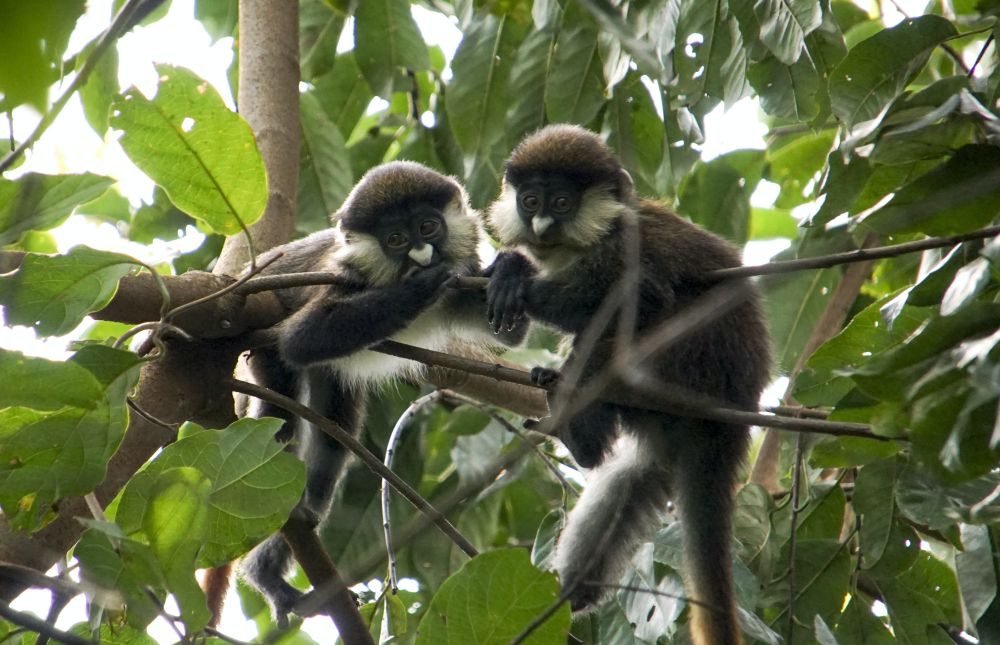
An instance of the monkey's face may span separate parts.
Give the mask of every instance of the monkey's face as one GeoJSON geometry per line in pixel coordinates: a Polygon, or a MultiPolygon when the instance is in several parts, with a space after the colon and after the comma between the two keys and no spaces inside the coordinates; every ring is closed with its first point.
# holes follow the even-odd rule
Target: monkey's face
{"type": "Polygon", "coordinates": [[[423,203],[399,213],[391,213],[381,219],[376,229],[373,233],[386,257],[404,265],[410,264],[421,267],[427,267],[443,262],[443,243],[447,240],[448,234],[447,222],[441,211],[429,204],[423,203]]]}
{"type": "Polygon", "coordinates": [[[559,175],[551,174],[532,177],[516,185],[516,210],[526,232],[530,230],[533,245],[543,247],[561,244],[564,238],[564,227],[576,217],[581,203],[582,189],[577,183],[559,175]]]}

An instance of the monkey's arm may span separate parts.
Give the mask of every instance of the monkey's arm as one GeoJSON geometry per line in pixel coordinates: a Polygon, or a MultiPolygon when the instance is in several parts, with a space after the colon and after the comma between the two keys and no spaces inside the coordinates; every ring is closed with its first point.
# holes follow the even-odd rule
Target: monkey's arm
{"type": "Polygon", "coordinates": [[[279,333],[279,350],[286,361],[295,365],[307,365],[349,355],[401,331],[435,300],[440,288],[449,277],[448,268],[443,264],[411,273],[400,284],[382,288],[371,288],[346,297],[339,297],[327,293],[310,301],[300,310],[287,319],[279,333]]]}
{"type": "Polygon", "coordinates": [[[525,316],[551,324],[571,333],[577,333],[583,328],[603,299],[605,294],[603,289],[578,289],[537,277],[537,271],[528,259],[516,252],[504,251],[498,255],[492,266],[485,272],[490,278],[487,288],[487,313],[490,324],[495,332],[511,329],[522,323],[525,316]]]}

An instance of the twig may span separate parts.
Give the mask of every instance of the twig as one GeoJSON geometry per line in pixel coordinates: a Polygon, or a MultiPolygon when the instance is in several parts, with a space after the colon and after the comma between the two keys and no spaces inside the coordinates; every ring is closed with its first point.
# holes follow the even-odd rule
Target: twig
{"type": "Polygon", "coordinates": [[[801,469],[803,457],[804,441],[804,435],[799,435],[797,439],[794,457],[790,505],[790,526],[791,530],[789,540],[789,572],[788,576],[789,592],[789,618],[787,636],[787,645],[794,645],[794,606],[797,595],[795,576],[795,563],[797,540],[796,532],[798,515],[800,511],[799,504],[800,489],[802,484],[801,479],[801,469]]]}
{"type": "MultiPolygon", "coordinates": [[[[709,273],[708,277],[715,280],[730,279],[740,277],[758,276],[832,267],[837,265],[888,258],[929,249],[947,247],[966,241],[989,238],[1000,234],[1000,225],[995,225],[967,233],[941,237],[934,237],[905,243],[858,249],[853,251],[793,260],[771,262],[767,264],[737,267],[716,270],[709,273]]],[[[1000,181],[1000,172],[990,174],[1000,181]]]]}
{"type": "Polygon", "coordinates": [[[127,29],[130,25],[132,16],[136,11],[146,0],[129,0],[102,35],[71,83],[41,118],[34,131],[20,144],[0,161],[0,172],[9,169],[17,158],[27,149],[35,143],[61,112],[71,97],[85,82],[103,55],[110,47],[127,29]]]}
{"type": "Polygon", "coordinates": [[[407,483],[386,467],[378,457],[372,453],[350,434],[343,430],[339,425],[289,397],[260,386],[236,379],[229,379],[226,384],[234,391],[249,395],[273,403],[311,423],[328,434],[355,455],[378,476],[389,481],[392,486],[418,509],[429,516],[443,533],[447,535],[463,552],[472,557],[478,554],[478,550],[453,526],[449,520],[407,483]]]}
{"type": "Polygon", "coordinates": [[[990,45],[995,40],[992,32],[985,41],[968,73],[968,78],[972,78],[978,65],[981,61],[990,45]]]}
{"type": "MultiPolygon", "coordinates": [[[[384,464],[387,469],[392,470],[396,446],[402,435],[404,429],[408,426],[415,415],[426,406],[436,403],[442,396],[441,391],[435,391],[413,401],[400,416],[394,425],[387,442],[384,464]]],[[[383,529],[389,566],[389,577],[392,594],[398,593],[398,583],[395,553],[393,546],[391,527],[390,488],[386,479],[382,479],[381,486],[381,498],[383,529]]]]}

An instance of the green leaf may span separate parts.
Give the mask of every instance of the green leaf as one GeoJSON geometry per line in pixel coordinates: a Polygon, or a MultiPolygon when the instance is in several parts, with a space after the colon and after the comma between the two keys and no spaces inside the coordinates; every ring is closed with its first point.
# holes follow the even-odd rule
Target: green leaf
{"type": "Polygon", "coordinates": [[[727,11],[726,4],[720,1],[685,0],[674,35],[673,56],[676,84],[673,94],[682,105],[695,106],[706,95],[731,105],[744,96],[750,88],[746,79],[747,69],[749,63],[737,19],[727,11]]]}
{"type": "Polygon", "coordinates": [[[706,163],[697,164],[693,172],[681,186],[678,196],[678,211],[691,217],[694,222],[731,241],[741,243],[746,241],[749,227],[750,211],[750,196],[760,179],[765,157],[763,151],[753,150],[738,150],[718,157],[706,163]]]}
{"type": "Polygon", "coordinates": [[[555,55],[558,30],[551,28],[535,29],[528,34],[517,50],[511,70],[509,96],[519,97],[516,101],[511,101],[507,111],[506,125],[507,139],[511,147],[529,133],[538,129],[546,123],[546,93],[550,78],[555,68],[555,55]]]}
{"type": "Polygon", "coordinates": [[[884,318],[884,309],[894,302],[894,297],[890,295],[870,305],[860,312],[835,336],[819,347],[809,359],[804,368],[797,377],[794,386],[794,395],[799,402],[805,405],[834,405],[852,386],[844,370],[863,368],[875,354],[882,354],[901,344],[934,313],[930,310],[914,307],[904,307],[888,325],[884,318]]]}
{"type": "Polygon", "coordinates": [[[0,13],[3,17],[0,27],[0,111],[6,112],[21,104],[27,103],[33,105],[39,113],[46,113],[48,88],[58,77],[57,70],[64,54],[69,37],[77,20],[84,11],[84,0],[37,0],[33,2],[22,2],[18,0],[0,0],[0,13]]]}
{"type": "MultiPolygon", "coordinates": [[[[80,89],[80,98],[87,121],[97,134],[102,138],[109,125],[110,109],[113,97],[119,92],[118,73],[119,66],[118,51],[116,47],[109,47],[103,54],[96,66],[91,72],[86,82],[80,89]]],[[[92,55],[92,47],[88,47],[77,59],[77,72],[92,55]]]]}
{"type": "Polygon", "coordinates": [[[336,56],[332,70],[316,79],[314,92],[301,95],[313,94],[323,106],[327,116],[337,127],[345,140],[349,138],[372,98],[368,85],[355,60],[353,52],[345,52],[336,56]]]}
{"type": "MultiPolygon", "coordinates": [[[[505,644],[522,632],[530,622],[555,601],[559,594],[559,585],[553,573],[539,571],[531,565],[526,551],[519,549],[501,549],[479,555],[468,562],[442,585],[420,623],[416,644],[455,645],[473,643],[480,645],[505,644]]],[[[570,609],[564,603],[556,613],[531,634],[526,643],[562,643],[570,627],[570,609]]]]}
{"type": "Polygon", "coordinates": [[[822,18],[820,3],[816,0],[757,0],[754,4],[754,10],[759,20],[760,28],[759,38],[783,64],[792,65],[799,59],[806,36],[820,25],[822,18]]]}
{"type": "Polygon", "coordinates": [[[848,590],[852,567],[851,559],[845,548],[835,539],[800,539],[796,544],[795,561],[796,589],[798,594],[795,600],[794,611],[796,622],[803,625],[811,625],[815,616],[822,616],[827,623],[833,623],[842,606],[845,595],[848,590]]]}
{"type": "Polygon", "coordinates": [[[25,407],[37,410],[58,410],[66,406],[88,409],[93,409],[102,398],[101,384],[85,369],[74,363],[26,356],[18,352],[0,350],[0,371],[4,376],[4,386],[0,391],[0,408],[15,407],[25,407]]]}
{"type": "Polygon", "coordinates": [[[896,499],[900,512],[914,523],[938,530],[948,529],[960,522],[982,524],[996,523],[1000,519],[1000,502],[995,497],[995,491],[1000,484],[1000,475],[992,473],[959,484],[949,485],[942,483],[924,469],[912,467],[905,470],[900,477],[896,492],[896,499]]]}
{"type": "Polygon", "coordinates": [[[157,65],[160,78],[156,98],[149,100],[133,87],[113,102],[111,126],[124,132],[119,142],[132,161],[166,191],[173,203],[215,232],[233,236],[254,222],[262,215],[267,199],[267,183],[263,163],[250,127],[239,115],[226,108],[217,92],[206,82],[185,69],[166,65],[157,65]]]}
{"type": "Polygon", "coordinates": [[[162,470],[153,479],[142,524],[143,531],[148,539],[154,555],[165,573],[168,588],[178,601],[181,609],[181,617],[189,629],[196,631],[204,627],[211,617],[204,595],[193,574],[202,542],[209,530],[210,511],[209,506],[213,483],[198,469],[190,467],[175,467],[162,470]]]}
{"type": "Polygon", "coordinates": [[[79,205],[90,201],[101,195],[114,182],[110,178],[88,173],[77,175],[64,175],[54,176],[28,173],[14,181],[0,179],[0,246],[16,243],[26,231],[49,229],[62,223],[79,205]]]}
{"type": "Polygon", "coordinates": [[[70,495],[81,495],[91,491],[105,478],[108,461],[121,442],[127,423],[125,395],[137,382],[139,360],[130,352],[95,345],[85,347],[68,362],[53,362],[0,351],[0,365],[5,376],[4,400],[0,400],[0,505],[12,524],[21,528],[34,528],[44,513],[50,512],[54,501],[70,495]]]}
{"type": "Polygon", "coordinates": [[[545,95],[545,108],[549,122],[566,122],[587,124],[596,116],[606,99],[602,65],[599,53],[599,30],[589,19],[567,15],[558,35],[551,72],[548,76],[545,95]]]}
{"type": "Polygon", "coordinates": [[[810,453],[809,460],[810,465],[817,468],[844,468],[860,466],[890,458],[901,450],[901,444],[894,441],[873,441],[869,439],[858,437],[826,437],[819,440],[810,453]]]}
{"type": "Polygon", "coordinates": [[[991,604],[995,603],[998,597],[998,579],[990,537],[990,527],[964,524],[960,526],[963,550],[955,555],[955,567],[963,604],[972,622],[976,624],[987,612],[991,604]]]}
{"type": "Polygon", "coordinates": [[[799,121],[808,121],[817,115],[819,111],[817,97],[821,88],[820,78],[808,57],[800,57],[793,65],[787,65],[773,57],[769,57],[758,63],[751,64],[747,74],[748,80],[759,96],[762,109],[767,113],[776,117],[789,118],[799,121]]]}
{"type": "Polygon", "coordinates": [[[347,19],[345,14],[337,11],[328,3],[318,0],[312,0],[300,3],[299,16],[299,36],[301,79],[305,81],[314,81],[316,77],[329,71],[331,67],[336,65],[337,53],[337,45],[347,19]]]}
{"type": "Polygon", "coordinates": [[[357,4],[354,15],[354,31],[355,55],[358,65],[368,82],[374,94],[388,99],[392,91],[394,76],[403,68],[411,70],[426,70],[430,68],[430,61],[426,45],[412,16],[410,2],[406,0],[371,0],[357,4]]]}
{"type": "Polygon", "coordinates": [[[791,214],[790,210],[751,207],[748,237],[749,240],[766,240],[778,238],[794,239],[799,232],[799,224],[797,219],[791,214]]]}
{"type": "Polygon", "coordinates": [[[880,233],[904,233],[919,232],[934,236],[955,234],[970,231],[989,224],[1000,212],[1000,150],[995,146],[982,144],[964,145],[945,163],[918,177],[898,190],[890,202],[866,219],[866,223],[880,233]]]}
{"type": "Polygon", "coordinates": [[[508,85],[515,48],[520,38],[521,29],[510,19],[486,15],[474,22],[466,32],[452,63],[454,78],[445,97],[448,120],[456,140],[464,155],[466,174],[471,175],[474,167],[483,163],[491,158],[493,148],[505,138],[504,125],[508,101],[508,85]]]}
{"type": "Polygon", "coordinates": [[[200,538],[202,544],[197,559],[199,567],[219,566],[246,552],[255,544],[281,527],[302,493],[304,478],[302,462],[286,452],[273,437],[280,424],[277,419],[241,419],[223,430],[206,430],[189,423],[182,428],[183,438],[168,446],[149,464],[133,477],[121,494],[115,520],[129,536],[145,530],[150,523],[148,501],[154,496],[160,474],[172,468],[194,468],[210,482],[208,516],[204,519],[205,532],[200,538]]]}
{"type": "Polygon", "coordinates": [[[853,593],[834,630],[835,637],[843,644],[856,643],[863,643],[867,645],[893,645],[895,641],[891,634],[881,620],[873,615],[871,608],[873,603],[857,593],[853,593]]]}
{"type": "Polygon", "coordinates": [[[86,314],[101,309],[112,299],[120,279],[136,266],[136,261],[126,256],[80,246],[72,248],[66,255],[48,256],[32,254],[25,256],[17,272],[0,277],[0,301],[5,307],[7,324],[32,325],[41,335],[60,335],[69,332],[81,322],[86,314]]]}
{"type": "Polygon", "coordinates": [[[300,164],[298,209],[296,223],[300,229],[310,232],[329,227],[329,216],[337,211],[353,185],[353,177],[346,147],[340,132],[327,118],[313,94],[301,94],[300,101],[302,138],[300,151],[302,159],[300,164]]]}
{"type": "Polygon", "coordinates": [[[950,22],[939,16],[927,15],[904,20],[894,27],[883,30],[855,46],[833,72],[829,87],[832,109],[835,115],[849,126],[872,119],[914,79],[924,65],[932,49],[957,33],[950,22]]]}
{"type": "Polygon", "coordinates": [[[619,84],[605,114],[604,130],[608,144],[616,151],[622,162],[632,174],[639,194],[657,196],[657,173],[662,163],[664,140],[663,122],[658,115],[648,91],[634,72],[619,84]]]}
{"type": "Polygon", "coordinates": [[[833,144],[834,131],[827,131],[817,135],[800,137],[773,152],[768,152],[769,165],[764,177],[781,186],[781,191],[775,205],[782,208],[792,208],[805,202],[811,197],[804,192],[818,177],[824,166],[833,144]]]}
{"type": "Polygon", "coordinates": [[[96,526],[92,521],[88,529],[84,531],[72,554],[80,561],[82,579],[93,588],[107,591],[121,596],[127,602],[129,623],[142,629],[162,613],[159,597],[149,595],[150,587],[161,589],[165,587],[163,576],[149,546],[120,536],[120,531],[113,525],[96,526]]]}
{"type": "Polygon", "coordinates": [[[801,272],[786,280],[765,282],[765,307],[767,311],[775,363],[785,373],[792,372],[805,343],[819,319],[839,278],[839,272],[836,268],[822,270],[801,272]]]}
{"type": "Polygon", "coordinates": [[[864,567],[869,569],[879,562],[886,547],[892,527],[894,508],[894,496],[898,467],[896,459],[889,459],[884,461],[873,463],[861,468],[856,483],[853,504],[861,519],[860,544],[864,567]]]}
{"type": "Polygon", "coordinates": [[[941,315],[946,316],[956,313],[964,306],[973,301],[991,283],[991,262],[985,258],[977,258],[959,270],[945,293],[941,303],[940,311],[941,315]]]}

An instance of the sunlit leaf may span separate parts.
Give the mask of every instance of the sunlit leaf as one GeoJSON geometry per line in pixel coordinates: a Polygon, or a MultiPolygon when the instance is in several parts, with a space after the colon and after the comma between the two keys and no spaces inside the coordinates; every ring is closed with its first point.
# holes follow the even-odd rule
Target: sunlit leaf
{"type": "Polygon", "coordinates": [[[185,69],[166,65],[157,65],[160,78],[156,98],[150,100],[133,87],[113,102],[111,126],[123,132],[120,143],[133,162],[165,190],[176,206],[217,232],[232,235],[256,221],[263,212],[267,198],[267,186],[264,167],[253,134],[245,120],[225,106],[217,92],[206,82],[185,69]]]}
{"type": "Polygon", "coordinates": [[[77,206],[90,201],[104,193],[114,180],[109,178],[88,173],[77,175],[47,175],[28,173],[16,180],[11,181],[0,178],[0,246],[17,242],[25,232],[32,230],[46,230],[63,222],[77,206]]]}

